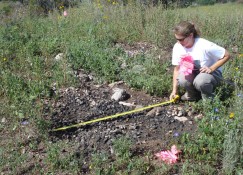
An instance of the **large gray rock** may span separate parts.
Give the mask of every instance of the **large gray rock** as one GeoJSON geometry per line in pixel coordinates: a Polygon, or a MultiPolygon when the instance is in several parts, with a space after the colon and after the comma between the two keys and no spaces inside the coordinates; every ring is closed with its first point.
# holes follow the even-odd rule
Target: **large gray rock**
{"type": "Polygon", "coordinates": [[[114,94],[112,95],[111,99],[117,101],[123,101],[128,99],[129,97],[130,99],[130,95],[123,89],[118,88],[114,88],[113,90],[114,94]]]}

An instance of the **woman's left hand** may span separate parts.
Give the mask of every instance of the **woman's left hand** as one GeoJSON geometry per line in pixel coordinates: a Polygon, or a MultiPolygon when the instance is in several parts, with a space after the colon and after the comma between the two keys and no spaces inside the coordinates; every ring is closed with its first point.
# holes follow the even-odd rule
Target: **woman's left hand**
{"type": "Polygon", "coordinates": [[[200,70],[201,73],[208,73],[209,74],[213,72],[211,68],[207,67],[202,67],[200,70]]]}

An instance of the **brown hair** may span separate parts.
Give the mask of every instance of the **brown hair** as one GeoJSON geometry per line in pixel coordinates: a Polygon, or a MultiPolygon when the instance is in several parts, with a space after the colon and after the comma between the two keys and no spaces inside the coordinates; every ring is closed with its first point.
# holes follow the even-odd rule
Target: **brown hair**
{"type": "Polygon", "coordinates": [[[195,38],[200,36],[200,32],[199,29],[194,26],[194,24],[187,21],[181,21],[178,25],[174,27],[174,30],[173,30],[175,34],[177,34],[185,36],[185,37],[191,35],[189,34],[193,33],[193,37],[195,38]]]}

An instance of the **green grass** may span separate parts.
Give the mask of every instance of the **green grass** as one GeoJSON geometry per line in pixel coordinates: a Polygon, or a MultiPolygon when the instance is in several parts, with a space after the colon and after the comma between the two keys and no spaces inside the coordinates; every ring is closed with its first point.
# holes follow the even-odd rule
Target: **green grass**
{"type": "MultiPolygon", "coordinates": [[[[231,3],[210,6],[192,7],[180,9],[164,9],[160,6],[147,8],[130,4],[126,6],[87,4],[83,3],[79,8],[68,9],[69,16],[63,17],[56,11],[46,16],[38,16],[20,13],[12,18],[6,18],[1,22],[0,33],[0,114],[2,121],[0,125],[1,141],[0,156],[0,171],[12,174],[28,171],[35,173],[60,173],[60,171],[77,174],[82,163],[82,156],[75,156],[74,146],[67,143],[48,143],[47,136],[48,121],[42,118],[43,106],[46,98],[53,98],[51,92],[52,85],[56,84],[57,88],[71,86],[75,86],[77,80],[69,73],[74,69],[84,69],[97,77],[97,82],[124,80],[129,85],[134,88],[144,90],[153,95],[168,96],[171,90],[171,63],[170,56],[172,47],[175,42],[172,31],[173,26],[181,20],[189,20],[195,22],[201,30],[202,36],[227,48],[231,53],[231,59],[224,67],[224,77],[233,81],[237,85],[230,97],[222,99],[225,95],[226,84],[219,91],[214,103],[193,103],[194,109],[200,111],[205,115],[204,119],[198,122],[199,130],[195,135],[184,135],[179,142],[184,152],[185,162],[174,167],[167,167],[163,165],[157,167],[139,157],[134,156],[129,152],[130,148],[129,141],[117,140],[113,143],[116,150],[115,162],[107,162],[106,153],[98,153],[94,154],[90,170],[94,174],[147,174],[165,174],[171,171],[178,171],[183,174],[213,174],[217,173],[232,174],[242,174],[242,108],[243,92],[242,88],[243,82],[242,72],[243,68],[243,45],[242,41],[243,31],[243,5],[231,3]],[[155,46],[157,48],[147,53],[142,52],[134,57],[127,55],[122,48],[116,46],[116,43],[122,43],[133,44],[139,42],[145,42],[155,46]],[[31,159],[28,152],[35,152],[36,138],[40,139],[46,148],[46,155],[43,159],[43,164],[37,162],[34,166],[26,166],[37,159],[31,159]],[[33,127],[31,131],[24,129],[20,124],[23,119],[27,119],[33,127]],[[69,146],[73,149],[70,154],[63,157],[61,148],[69,146]],[[58,62],[54,58],[61,51],[64,55],[63,59],[58,62]],[[237,53],[233,53],[233,47],[239,48],[237,53]],[[126,68],[121,68],[122,63],[126,63],[126,68]],[[234,118],[228,117],[234,112],[234,118]]],[[[1,15],[10,15],[11,11],[6,4],[0,3],[0,9],[5,8],[6,13],[1,15]]]]}

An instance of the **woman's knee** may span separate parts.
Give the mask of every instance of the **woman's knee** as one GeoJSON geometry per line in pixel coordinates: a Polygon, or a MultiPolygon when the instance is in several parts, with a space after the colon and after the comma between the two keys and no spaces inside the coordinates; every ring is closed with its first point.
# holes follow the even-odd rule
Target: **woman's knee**
{"type": "Polygon", "coordinates": [[[184,87],[193,86],[193,83],[194,77],[190,76],[179,75],[178,80],[179,86],[184,87]]]}
{"type": "Polygon", "coordinates": [[[214,87],[216,84],[214,77],[212,75],[204,73],[200,73],[194,80],[193,84],[195,88],[199,91],[204,92],[212,92],[214,88],[214,87]]]}

